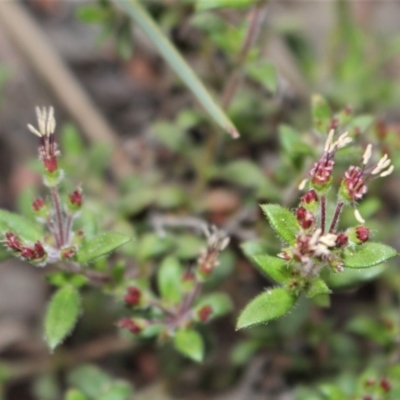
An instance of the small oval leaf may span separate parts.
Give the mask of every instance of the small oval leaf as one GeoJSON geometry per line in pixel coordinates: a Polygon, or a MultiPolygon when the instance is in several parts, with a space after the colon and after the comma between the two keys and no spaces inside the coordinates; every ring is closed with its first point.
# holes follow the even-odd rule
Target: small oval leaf
{"type": "Polygon", "coordinates": [[[287,267],[287,261],[279,258],[267,255],[258,255],[253,257],[253,259],[256,263],[259,270],[266,274],[270,277],[275,281],[279,283],[283,283],[287,281],[291,276],[290,270],[287,267]]]}
{"type": "Polygon", "coordinates": [[[113,251],[131,240],[130,237],[120,233],[112,232],[107,232],[99,235],[85,243],[79,250],[77,254],[77,261],[81,263],[86,263],[113,251]]]}
{"type": "Polygon", "coordinates": [[[293,244],[295,242],[296,236],[300,228],[297,220],[295,216],[287,209],[279,205],[275,204],[267,204],[265,205],[261,205],[261,207],[268,219],[272,228],[278,233],[283,240],[289,244],[293,244]]]}
{"type": "Polygon", "coordinates": [[[364,244],[359,246],[354,249],[346,249],[343,259],[344,263],[344,267],[349,268],[368,268],[382,263],[394,257],[398,254],[396,250],[389,246],[380,243],[368,242],[364,244]]]}
{"type": "Polygon", "coordinates": [[[226,293],[211,293],[213,294],[207,295],[200,299],[195,308],[196,314],[202,307],[206,306],[210,306],[212,310],[210,317],[210,320],[220,317],[227,314],[232,311],[233,307],[233,303],[229,297],[226,293]]]}
{"type": "Polygon", "coordinates": [[[35,223],[33,221],[27,220],[21,216],[8,211],[0,209],[0,227],[1,231],[10,231],[25,239],[32,241],[40,240],[42,238],[43,234],[39,226],[35,223]]]}
{"type": "Polygon", "coordinates": [[[238,318],[236,329],[240,329],[267,322],[280,317],[287,313],[292,308],[296,302],[298,297],[286,288],[278,287],[262,293],[256,297],[247,305],[238,318]]]}
{"type": "Polygon", "coordinates": [[[65,286],[56,292],[52,298],[48,307],[45,319],[45,334],[46,340],[50,348],[53,350],[60,344],[73,329],[79,316],[81,308],[80,305],[80,296],[76,289],[72,286],[65,286]]]}
{"type": "Polygon", "coordinates": [[[176,334],[174,341],[175,348],[182,354],[197,362],[202,362],[204,355],[204,345],[203,340],[201,336],[197,331],[193,330],[179,330],[176,334]]]}

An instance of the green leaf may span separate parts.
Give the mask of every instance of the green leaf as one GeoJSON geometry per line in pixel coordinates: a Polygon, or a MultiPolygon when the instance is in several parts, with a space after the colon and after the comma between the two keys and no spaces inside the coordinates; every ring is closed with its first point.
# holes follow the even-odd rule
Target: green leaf
{"type": "Polygon", "coordinates": [[[325,279],[329,287],[336,289],[351,287],[374,279],[380,275],[384,271],[384,267],[381,265],[377,266],[364,269],[345,269],[339,273],[331,273],[327,271],[329,273],[323,273],[325,279]]]}
{"type": "Polygon", "coordinates": [[[218,318],[227,314],[233,310],[233,304],[231,300],[227,294],[223,293],[214,293],[209,295],[202,297],[196,305],[195,311],[199,311],[203,306],[211,306],[212,310],[211,314],[210,319],[218,318]]]}
{"type": "Polygon", "coordinates": [[[68,381],[70,385],[75,387],[81,391],[87,396],[92,399],[97,399],[112,383],[112,379],[104,372],[97,367],[93,365],[83,365],[73,370],[68,376],[68,381]]]}
{"type": "Polygon", "coordinates": [[[50,348],[53,350],[62,342],[75,326],[81,310],[79,294],[75,288],[71,286],[65,286],[62,288],[57,290],[57,291],[52,298],[48,307],[45,319],[45,334],[46,340],[50,348]]]}
{"type": "Polygon", "coordinates": [[[201,336],[196,330],[179,330],[176,334],[174,340],[174,345],[177,350],[182,354],[191,359],[197,362],[202,362],[204,355],[204,345],[203,340],[201,336]]]}
{"type": "Polygon", "coordinates": [[[259,0],[196,0],[196,11],[202,11],[211,9],[224,8],[241,8],[248,7],[256,3],[259,0]]]}
{"type": "Polygon", "coordinates": [[[348,124],[346,128],[349,130],[349,134],[352,135],[356,134],[357,135],[364,133],[372,124],[374,122],[374,118],[372,116],[368,115],[359,115],[351,120],[348,124]]]}
{"type": "Polygon", "coordinates": [[[241,244],[240,246],[245,255],[250,259],[254,256],[263,254],[269,250],[264,240],[250,240],[241,244]]]}
{"type": "Polygon", "coordinates": [[[89,400],[83,393],[75,389],[71,389],[66,393],[65,400],[89,400]]]}
{"type": "Polygon", "coordinates": [[[275,204],[268,204],[260,206],[267,217],[269,221],[271,226],[282,239],[289,244],[293,244],[295,242],[296,236],[300,228],[297,220],[295,216],[287,209],[279,205],[275,204]]]}
{"type": "Polygon", "coordinates": [[[176,249],[174,254],[179,258],[184,260],[197,258],[204,247],[205,247],[206,243],[205,239],[192,234],[185,233],[185,234],[174,235],[175,239],[176,237],[175,243],[176,249]]]}
{"type": "Polygon", "coordinates": [[[316,94],[312,96],[312,111],[313,125],[316,130],[323,133],[328,133],[331,117],[331,113],[330,108],[326,100],[321,96],[316,94]]]}
{"type": "Polygon", "coordinates": [[[153,257],[157,257],[165,253],[172,248],[174,244],[173,239],[169,236],[161,237],[153,233],[149,233],[142,236],[138,244],[138,257],[140,261],[144,261],[148,259],[153,257]]]}
{"type": "Polygon", "coordinates": [[[98,400],[127,400],[131,399],[133,392],[131,387],[128,383],[124,382],[115,382],[106,389],[100,396],[95,399],[98,400]]]}
{"type": "Polygon", "coordinates": [[[154,135],[162,144],[172,151],[176,152],[180,152],[186,148],[187,140],[187,136],[185,131],[174,123],[162,121],[152,124],[152,131],[154,135]]]}
{"type": "Polygon", "coordinates": [[[259,270],[266,274],[270,277],[275,281],[279,283],[283,283],[287,281],[291,276],[290,270],[288,268],[287,261],[279,258],[267,255],[258,255],[252,258],[256,263],[259,270]]]}
{"type": "Polygon", "coordinates": [[[131,240],[131,238],[123,234],[114,232],[107,232],[99,235],[85,243],[83,245],[79,250],[77,254],[77,261],[80,263],[85,263],[107,254],[115,250],[119,247],[125,244],[131,240]]]}
{"type": "Polygon", "coordinates": [[[277,72],[275,67],[272,63],[268,62],[263,62],[261,63],[251,64],[247,65],[246,70],[248,76],[258,82],[266,88],[270,93],[275,93],[278,87],[278,77],[277,72]]]}
{"type": "Polygon", "coordinates": [[[182,298],[182,275],[183,271],[180,262],[174,257],[171,256],[164,259],[160,267],[157,277],[158,288],[160,292],[162,298],[174,303],[178,303],[182,298]]]}
{"type": "Polygon", "coordinates": [[[204,108],[220,127],[226,131],[234,138],[239,137],[239,133],[233,123],[221,108],[215,101],[192,69],[183,58],[168,38],[167,38],[147,12],[145,8],[141,5],[139,1],[133,0],[115,0],[115,3],[129,15],[143,31],[164,58],[193,93],[204,108]]]}
{"type": "Polygon", "coordinates": [[[6,210],[0,209],[0,231],[5,232],[10,231],[23,238],[32,241],[40,240],[42,238],[43,234],[40,228],[37,224],[32,221],[27,220],[21,216],[17,214],[12,213],[6,210]]]}
{"type": "Polygon", "coordinates": [[[347,249],[345,250],[343,259],[344,263],[344,267],[349,268],[368,268],[382,263],[394,257],[398,254],[395,249],[389,246],[380,243],[368,242],[364,244],[359,246],[354,249],[347,249]]]}
{"type": "Polygon", "coordinates": [[[77,17],[83,21],[87,23],[99,23],[103,21],[108,17],[109,13],[104,9],[100,7],[93,5],[86,5],[78,8],[77,13],[77,17]]]}
{"type": "Polygon", "coordinates": [[[241,313],[238,319],[236,329],[240,329],[249,327],[253,325],[264,323],[282,316],[285,314],[295,305],[297,298],[292,292],[285,288],[278,287],[262,293],[253,299],[245,308],[241,313]]]}
{"type": "Polygon", "coordinates": [[[268,179],[261,169],[258,166],[258,165],[248,160],[243,159],[230,162],[218,170],[218,177],[225,179],[227,181],[246,187],[259,187],[268,179]]]}
{"type": "Polygon", "coordinates": [[[313,155],[314,151],[311,147],[302,140],[300,134],[291,127],[283,124],[279,126],[279,136],[281,145],[285,152],[290,158],[293,162],[297,157],[304,155],[313,155]]]}
{"type": "Polygon", "coordinates": [[[311,281],[306,293],[307,298],[312,298],[316,296],[329,294],[332,292],[323,280],[318,278],[316,278],[311,281]]]}

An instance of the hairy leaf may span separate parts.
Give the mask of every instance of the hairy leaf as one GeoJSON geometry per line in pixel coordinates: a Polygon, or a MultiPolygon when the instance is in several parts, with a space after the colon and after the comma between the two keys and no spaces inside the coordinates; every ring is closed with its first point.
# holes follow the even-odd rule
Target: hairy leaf
{"type": "Polygon", "coordinates": [[[275,281],[279,283],[283,283],[287,281],[291,276],[289,269],[287,267],[287,261],[279,258],[267,255],[258,255],[253,257],[253,259],[256,263],[259,270],[266,274],[270,277],[275,281]]]}
{"type": "Polygon", "coordinates": [[[73,286],[65,286],[57,291],[52,298],[48,307],[45,319],[45,334],[46,340],[50,348],[53,350],[60,344],[73,329],[78,319],[81,310],[79,293],[77,291],[73,286]]]}
{"type": "Polygon", "coordinates": [[[6,210],[0,209],[0,230],[3,232],[10,231],[23,238],[32,241],[40,240],[43,234],[38,224],[34,223],[33,221],[27,220],[23,217],[17,214],[12,213],[6,210]]]}
{"type": "Polygon", "coordinates": [[[202,362],[204,355],[204,345],[203,340],[201,336],[197,331],[188,329],[189,330],[179,330],[176,334],[174,341],[175,348],[182,354],[197,362],[202,362]]]}
{"type": "Polygon", "coordinates": [[[344,267],[349,268],[368,268],[382,263],[394,257],[398,254],[396,250],[389,246],[380,243],[368,242],[364,244],[359,246],[354,249],[346,249],[343,259],[344,261],[344,267]]]}
{"type": "Polygon", "coordinates": [[[292,244],[295,242],[296,236],[300,228],[297,220],[295,216],[287,209],[279,205],[275,204],[266,204],[260,206],[267,217],[269,221],[271,226],[286,243],[292,244]]]}
{"type": "Polygon", "coordinates": [[[240,315],[238,319],[236,328],[240,329],[267,322],[280,317],[287,313],[294,305],[297,300],[297,296],[287,289],[282,287],[278,287],[262,293],[253,299],[245,308],[240,315]]]}

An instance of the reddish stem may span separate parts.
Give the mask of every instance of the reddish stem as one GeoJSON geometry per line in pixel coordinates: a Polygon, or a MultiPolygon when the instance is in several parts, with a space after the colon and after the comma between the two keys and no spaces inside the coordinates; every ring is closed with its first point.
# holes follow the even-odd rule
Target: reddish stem
{"type": "Polygon", "coordinates": [[[321,234],[323,235],[325,231],[326,217],[326,198],[325,196],[321,196],[321,211],[320,209],[321,215],[321,234]]]}
{"type": "Polygon", "coordinates": [[[330,226],[329,231],[330,233],[334,231],[339,220],[340,215],[344,204],[343,202],[339,202],[336,207],[334,215],[330,226]]]}
{"type": "Polygon", "coordinates": [[[52,186],[51,190],[51,194],[55,212],[56,224],[57,226],[59,242],[60,242],[59,247],[61,247],[65,244],[64,231],[63,222],[63,218],[60,200],[57,188],[52,186]]]}

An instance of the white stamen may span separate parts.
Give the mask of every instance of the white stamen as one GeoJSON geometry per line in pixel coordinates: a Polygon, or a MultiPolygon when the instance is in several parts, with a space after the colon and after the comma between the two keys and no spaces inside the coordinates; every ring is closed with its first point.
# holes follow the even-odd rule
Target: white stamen
{"type": "Polygon", "coordinates": [[[318,228],[313,234],[310,239],[309,241],[309,245],[312,246],[316,244],[322,232],[321,228],[318,228]]]}
{"type": "Polygon", "coordinates": [[[388,157],[386,153],[379,161],[376,166],[371,172],[372,175],[375,175],[380,173],[385,169],[391,164],[391,160],[388,157]]]}
{"type": "Polygon", "coordinates": [[[304,188],[305,188],[306,184],[308,181],[308,179],[303,179],[299,185],[298,188],[301,192],[304,188]]]}
{"type": "Polygon", "coordinates": [[[363,157],[363,164],[366,165],[370,159],[372,154],[372,144],[368,144],[367,148],[365,150],[363,157]]]}
{"type": "Polygon", "coordinates": [[[44,106],[42,109],[40,107],[36,107],[36,113],[38,124],[38,129],[29,124],[28,128],[31,132],[40,137],[49,136],[54,133],[56,125],[56,121],[54,115],[54,108],[50,106],[47,110],[44,106]]]}
{"type": "Polygon", "coordinates": [[[359,209],[355,209],[354,211],[354,215],[357,221],[361,223],[362,224],[366,223],[365,222],[365,221],[358,210],[359,209]]]}
{"type": "Polygon", "coordinates": [[[328,137],[325,143],[324,151],[326,152],[330,152],[331,144],[332,144],[332,140],[334,133],[334,131],[335,130],[331,129],[328,135],[328,137]]]}
{"type": "Polygon", "coordinates": [[[42,135],[37,129],[32,126],[33,125],[28,124],[27,126],[30,131],[39,137],[42,137],[42,135]]]}
{"type": "Polygon", "coordinates": [[[321,243],[327,246],[328,247],[332,247],[336,245],[337,234],[329,233],[328,234],[321,236],[319,240],[319,243],[321,243]]]}
{"type": "Polygon", "coordinates": [[[392,173],[394,169],[394,165],[391,165],[388,169],[380,174],[380,177],[385,177],[391,174],[392,173]]]}

